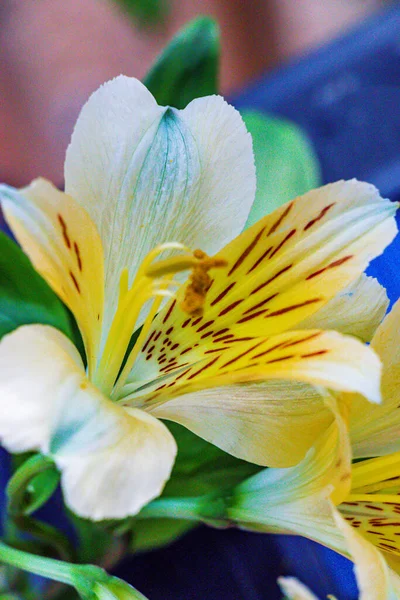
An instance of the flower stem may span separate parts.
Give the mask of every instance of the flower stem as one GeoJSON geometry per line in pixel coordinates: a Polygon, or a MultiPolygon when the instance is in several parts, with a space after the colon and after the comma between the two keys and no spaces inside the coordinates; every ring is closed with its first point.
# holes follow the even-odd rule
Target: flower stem
{"type": "Polygon", "coordinates": [[[219,527],[223,527],[230,524],[230,522],[227,511],[227,497],[220,495],[208,494],[200,497],[168,498],[158,498],[143,508],[137,517],[145,519],[156,518],[181,519],[190,521],[203,522],[208,524],[212,523],[219,527]]]}
{"type": "Polygon", "coordinates": [[[0,541],[0,562],[13,566],[40,576],[73,586],[75,581],[75,576],[73,572],[73,567],[67,563],[60,561],[35,555],[24,551],[18,550],[7,545],[0,541]]]}
{"type": "Polygon", "coordinates": [[[205,502],[203,497],[187,497],[185,498],[159,498],[153,501],[142,509],[138,516],[140,518],[146,519],[151,518],[161,518],[180,519],[200,521],[202,520],[202,514],[205,502]]]}

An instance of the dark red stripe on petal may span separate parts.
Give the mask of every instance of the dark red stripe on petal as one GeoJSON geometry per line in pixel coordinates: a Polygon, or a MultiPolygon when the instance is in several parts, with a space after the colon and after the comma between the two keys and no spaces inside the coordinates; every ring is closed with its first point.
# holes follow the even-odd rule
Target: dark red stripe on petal
{"type": "Polygon", "coordinates": [[[250,243],[239,257],[228,273],[228,277],[232,275],[235,270],[240,266],[255,247],[256,246],[265,230],[264,226],[257,234],[251,243],[250,243]]]}
{"type": "Polygon", "coordinates": [[[163,319],[163,323],[165,324],[169,318],[176,304],[176,300],[173,300],[166,314],[163,319]]]}
{"type": "Polygon", "coordinates": [[[80,295],[81,292],[79,284],[76,278],[72,272],[73,271],[69,271],[69,274],[74,284],[74,285],[80,295]]]}
{"type": "Polygon", "coordinates": [[[291,202],[286,208],[277,220],[271,227],[267,235],[269,236],[270,235],[274,233],[282,223],[289,213],[292,208],[295,202],[291,202]]]}
{"type": "Polygon", "coordinates": [[[322,209],[318,216],[308,222],[304,228],[304,231],[306,231],[310,228],[316,223],[321,220],[330,209],[332,207],[336,204],[334,203],[330,203],[332,204],[328,205],[322,209]]]}
{"type": "Polygon", "coordinates": [[[232,303],[223,309],[218,315],[219,317],[223,316],[231,311],[237,306],[243,302],[243,298],[232,303]]]}
{"type": "Polygon", "coordinates": [[[321,350],[310,353],[305,354],[301,355],[301,358],[308,358],[323,355],[329,352],[327,349],[323,349],[325,350],[321,350]]]}
{"type": "Polygon", "coordinates": [[[236,284],[236,282],[232,282],[210,303],[210,306],[214,306],[215,305],[223,299],[232,289],[236,284]]]}
{"type": "Polygon", "coordinates": [[[319,302],[323,299],[319,298],[314,298],[301,303],[296,304],[288,306],[279,310],[267,314],[265,318],[279,316],[288,312],[310,305],[314,303],[319,302]]]}
{"type": "Polygon", "coordinates": [[[343,264],[352,258],[353,258],[354,255],[348,255],[331,263],[325,267],[320,269],[319,270],[312,273],[308,276],[307,275],[306,280],[309,280],[315,277],[328,270],[339,266],[343,264]]]}
{"type": "Polygon", "coordinates": [[[296,231],[296,229],[292,229],[278,245],[274,250],[269,257],[271,260],[284,245],[288,241],[295,235],[296,231]]]}

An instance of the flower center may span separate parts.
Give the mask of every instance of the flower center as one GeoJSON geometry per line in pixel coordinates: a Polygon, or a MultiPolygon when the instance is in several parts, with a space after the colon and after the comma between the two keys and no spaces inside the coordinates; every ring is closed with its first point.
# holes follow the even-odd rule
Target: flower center
{"type": "Polygon", "coordinates": [[[178,243],[167,243],[157,247],[148,254],[142,263],[131,286],[129,286],[129,274],[127,269],[123,270],[120,279],[118,304],[102,354],[92,378],[94,384],[109,397],[115,386],[121,387],[129,373],[149,331],[151,324],[165,297],[174,298],[176,288],[181,285],[172,278],[175,274],[188,270],[193,270],[181,304],[181,309],[192,315],[201,314],[207,292],[212,280],[208,273],[209,269],[226,265],[224,261],[210,257],[200,250],[195,250],[192,254],[188,248],[178,243]],[[155,260],[163,253],[170,250],[179,250],[182,254],[161,260],[155,260]],[[132,334],[142,324],[140,332],[130,352],[128,350],[132,334]],[[148,302],[152,302],[147,313],[143,318],[143,309],[148,302]],[[122,371],[121,367],[126,357],[122,371]]]}

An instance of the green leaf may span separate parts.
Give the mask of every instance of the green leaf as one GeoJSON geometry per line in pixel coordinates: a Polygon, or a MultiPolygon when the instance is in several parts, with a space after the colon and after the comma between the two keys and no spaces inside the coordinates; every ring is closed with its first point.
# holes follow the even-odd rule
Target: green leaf
{"type": "Polygon", "coordinates": [[[254,111],[243,110],[242,116],[253,139],[257,177],[257,190],[255,200],[246,224],[246,228],[250,226],[286,202],[322,184],[318,160],[309,140],[298,126],[286,120],[270,116],[254,111]]]}
{"type": "Polygon", "coordinates": [[[39,323],[54,326],[73,340],[74,336],[69,313],[60,300],[35,270],[29,260],[18,246],[4,234],[0,232],[0,338],[23,324],[39,323]]]}
{"type": "Polygon", "coordinates": [[[216,22],[208,17],[199,17],[191,22],[175,36],[158,58],[144,79],[144,83],[154,96],[160,105],[169,105],[179,108],[183,108],[193,99],[199,97],[217,93],[218,87],[219,45],[219,31],[216,22]]]}

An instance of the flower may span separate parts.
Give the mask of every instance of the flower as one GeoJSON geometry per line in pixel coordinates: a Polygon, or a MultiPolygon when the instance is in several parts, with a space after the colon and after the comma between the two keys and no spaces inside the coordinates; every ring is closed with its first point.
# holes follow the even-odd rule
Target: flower
{"type": "MultiPolygon", "coordinates": [[[[194,100],[182,111],[158,106],[152,96],[137,80],[119,76],[96,91],[80,113],[66,157],[64,194],[41,178],[20,191],[4,186],[0,190],[5,218],[34,265],[74,314],[84,340],[87,367],[73,344],[56,329],[39,325],[22,326],[0,342],[0,438],[9,451],[37,450],[52,457],[59,469],[66,503],[78,514],[94,519],[121,518],[135,513],[161,491],[174,463],[176,444],[161,419],[175,420],[234,455],[264,465],[289,466],[302,458],[319,432],[333,420],[317,392],[311,400],[301,387],[310,384],[360,394],[378,403],[380,364],[374,352],[356,339],[320,328],[327,315],[314,327],[311,316],[330,301],[332,310],[344,301],[333,297],[357,279],[372,258],[379,254],[395,235],[394,205],[380,198],[375,187],[355,181],[331,184],[288,203],[225,245],[243,226],[254,197],[255,179],[251,142],[239,114],[218,96],[194,100]],[[180,286],[178,279],[183,269],[192,272],[188,282],[180,286]],[[162,299],[173,295],[163,309],[162,299]],[[137,339],[130,349],[132,333],[137,339]]],[[[365,278],[356,284],[371,293],[377,287],[365,278]]],[[[347,325],[356,310],[349,300],[347,325]]]]}
{"type": "Polygon", "coordinates": [[[400,393],[400,361],[398,333],[400,324],[400,301],[398,301],[375,333],[371,343],[383,362],[382,388],[383,400],[380,406],[370,405],[361,397],[350,395],[339,396],[339,404],[349,407],[349,437],[343,419],[336,408],[336,431],[324,436],[313,452],[294,468],[285,470],[271,469],[255,476],[239,487],[238,498],[228,516],[246,527],[269,531],[288,530],[309,537],[353,558],[362,600],[392,600],[400,597],[400,460],[398,432],[400,427],[398,412],[400,393]],[[368,456],[376,457],[357,462],[350,467],[351,452],[357,458],[368,456]]]}

